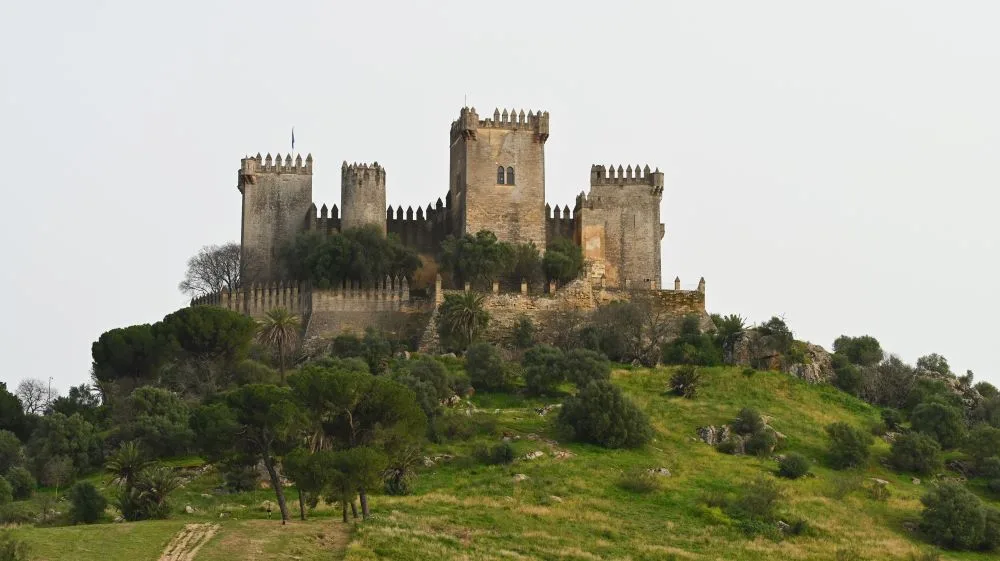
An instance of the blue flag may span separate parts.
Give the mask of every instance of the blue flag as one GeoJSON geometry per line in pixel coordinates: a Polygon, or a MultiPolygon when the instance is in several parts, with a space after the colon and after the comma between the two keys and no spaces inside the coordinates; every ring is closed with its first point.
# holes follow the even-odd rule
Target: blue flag
{"type": "Polygon", "coordinates": [[[291,140],[291,147],[294,152],[295,141],[294,128],[294,127],[292,127],[291,140]]]}

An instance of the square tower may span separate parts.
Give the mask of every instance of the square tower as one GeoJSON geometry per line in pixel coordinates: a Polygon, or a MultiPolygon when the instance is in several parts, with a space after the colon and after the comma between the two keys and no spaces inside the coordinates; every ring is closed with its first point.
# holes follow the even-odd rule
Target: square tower
{"type": "Polygon", "coordinates": [[[449,192],[451,216],[455,235],[474,234],[483,229],[493,231],[499,240],[514,243],[533,243],[543,252],[545,248],[546,238],[544,148],[549,132],[549,113],[545,112],[495,110],[492,119],[480,120],[475,109],[466,107],[461,110],[459,119],[452,123],[450,134],[450,173],[449,192]]]}

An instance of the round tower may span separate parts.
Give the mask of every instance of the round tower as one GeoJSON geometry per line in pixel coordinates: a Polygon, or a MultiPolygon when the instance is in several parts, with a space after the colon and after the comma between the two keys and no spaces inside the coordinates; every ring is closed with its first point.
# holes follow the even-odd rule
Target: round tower
{"type": "Polygon", "coordinates": [[[341,229],[345,230],[371,224],[377,226],[382,233],[386,232],[386,195],[385,170],[376,162],[372,164],[349,164],[345,161],[342,166],[342,190],[341,229]]]}

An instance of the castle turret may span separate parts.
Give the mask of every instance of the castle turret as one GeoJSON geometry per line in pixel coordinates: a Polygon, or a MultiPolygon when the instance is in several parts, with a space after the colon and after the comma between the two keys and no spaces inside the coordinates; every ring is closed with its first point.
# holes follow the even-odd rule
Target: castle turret
{"type": "Polygon", "coordinates": [[[294,240],[296,236],[305,226],[303,219],[312,207],[312,183],[313,163],[312,156],[308,155],[305,160],[299,155],[293,160],[289,153],[283,160],[281,155],[262,157],[259,153],[254,157],[243,158],[238,173],[238,188],[242,195],[241,262],[243,284],[281,280],[286,276],[279,258],[282,250],[294,240]]]}
{"type": "Polygon", "coordinates": [[[575,218],[585,259],[593,262],[601,261],[608,281],[619,286],[661,286],[661,240],[664,234],[664,226],[660,222],[660,206],[664,185],[664,174],[658,169],[651,171],[649,166],[613,166],[593,165],[590,174],[590,192],[578,199],[579,210],[575,218]]]}
{"type": "Polygon", "coordinates": [[[384,234],[386,230],[386,171],[376,162],[372,164],[349,164],[345,161],[342,166],[342,191],[341,195],[342,205],[342,217],[341,226],[344,230],[367,225],[376,225],[384,234]]]}
{"type": "Polygon", "coordinates": [[[451,155],[449,198],[454,204],[448,206],[456,235],[473,234],[484,228],[493,231],[501,241],[516,243],[534,242],[539,249],[544,251],[546,240],[546,227],[544,161],[544,146],[549,134],[549,113],[519,110],[495,110],[492,118],[480,120],[475,108],[462,108],[458,119],[452,123],[450,137],[451,155]]]}

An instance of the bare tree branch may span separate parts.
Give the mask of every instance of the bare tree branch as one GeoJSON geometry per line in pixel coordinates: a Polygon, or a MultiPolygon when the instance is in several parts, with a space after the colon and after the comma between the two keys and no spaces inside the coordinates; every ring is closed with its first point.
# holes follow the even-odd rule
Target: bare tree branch
{"type": "Polygon", "coordinates": [[[203,296],[216,293],[222,290],[235,290],[241,286],[241,246],[234,241],[220,246],[216,245],[205,246],[194,256],[189,259],[184,280],[179,283],[179,290],[193,297],[203,296]]]}

